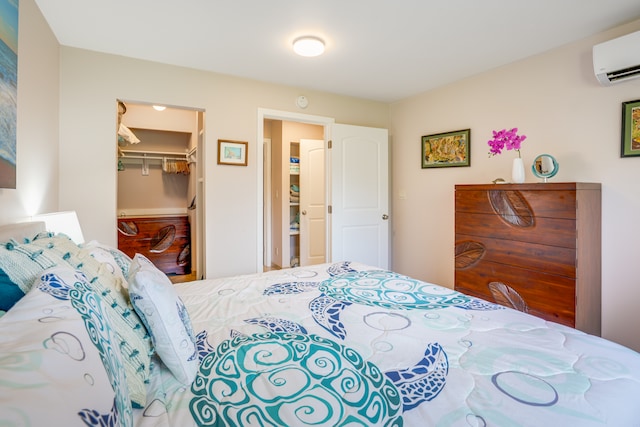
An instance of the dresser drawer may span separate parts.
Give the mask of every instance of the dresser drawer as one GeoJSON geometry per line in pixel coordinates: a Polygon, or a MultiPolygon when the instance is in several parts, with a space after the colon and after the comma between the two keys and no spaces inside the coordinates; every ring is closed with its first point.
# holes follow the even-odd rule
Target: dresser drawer
{"type": "Polygon", "coordinates": [[[455,290],[482,298],[492,302],[496,301],[489,287],[490,282],[500,282],[510,287],[519,294],[529,308],[529,313],[545,319],[573,327],[575,326],[575,280],[569,278],[547,274],[539,271],[525,269],[513,266],[481,261],[472,269],[455,271],[455,290]]]}
{"type": "Polygon", "coordinates": [[[523,210],[529,210],[534,217],[562,218],[567,219],[576,219],[576,190],[546,191],[538,191],[516,190],[509,189],[501,190],[499,186],[493,186],[498,188],[486,190],[456,190],[456,213],[461,212],[492,214],[509,214],[503,207],[512,208],[514,213],[523,210]]]}
{"type": "Polygon", "coordinates": [[[190,248],[190,228],[187,216],[178,216],[174,217],[154,217],[118,218],[118,248],[131,257],[138,253],[144,255],[159,269],[167,274],[187,274],[191,273],[190,248]]]}
{"type": "Polygon", "coordinates": [[[516,241],[506,241],[502,239],[456,234],[455,249],[455,270],[461,270],[473,268],[480,261],[519,267],[530,270],[544,271],[549,274],[567,277],[572,279],[576,278],[576,269],[575,265],[576,255],[576,249],[557,246],[516,241]]]}
{"type": "Polygon", "coordinates": [[[508,240],[572,248],[576,248],[576,221],[572,219],[563,219],[543,217],[534,217],[531,225],[519,226],[507,223],[503,217],[495,214],[456,212],[455,221],[455,231],[457,235],[485,237],[508,240]]]}

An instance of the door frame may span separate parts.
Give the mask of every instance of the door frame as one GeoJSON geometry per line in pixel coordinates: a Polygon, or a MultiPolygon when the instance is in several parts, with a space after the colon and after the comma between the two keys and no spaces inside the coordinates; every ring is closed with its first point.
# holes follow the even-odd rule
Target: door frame
{"type": "Polygon", "coordinates": [[[272,195],[271,190],[271,164],[272,160],[271,151],[271,138],[263,138],[263,154],[262,159],[263,171],[262,175],[263,179],[263,195],[262,199],[264,204],[263,213],[263,243],[263,265],[272,265],[272,255],[270,250],[272,243],[272,230],[271,223],[272,219],[271,208],[271,199],[272,195]]]}
{"type": "MultiPolygon", "coordinates": [[[[194,182],[195,188],[194,193],[196,197],[195,224],[190,224],[190,230],[196,229],[194,233],[196,241],[194,246],[191,240],[192,247],[191,256],[191,269],[195,271],[197,275],[196,279],[204,279],[206,276],[206,213],[205,209],[206,203],[206,186],[204,161],[205,157],[206,109],[197,107],[178,105],[169,105],[162,103],[116,98],[116,112],[118,107],[118,103],[122,101],[125,105],[150,106],[159,104],[164,105],[172,109],[188,111],[194,113],[196,123],[192,138],[195,138],[195,149],[188,153],[195,159],[196,171],[194,182]]],[[[119,216],[118,201],[118,176],[116,171],[115,180],[115,198],[114,203],[116,215],[116,223],[119,216]]],[[[172,131],[177,129],[148,128],[154,130],[161,130],[172,131]]],[[[116,241],[116,247],[118,231],[115,229],[116,241]]]]}
{"type": "MultiPolygon", "coordinates": [[[[256,248],[257,252],[256,261],[256,271],[261,272],[264,268],[264,161],[264,120],[268,119],[319,125],[323,126],[325,146],[330,137],[330,126],[336,122],[334,118],[270,109],[258,108],[258,115],[257,138],[258,143],[257,152],[257,187],[257,210],[256,214],[257,220],[257,240],[256,248]]],[[[325,188],[326,194],[326,204],[330,205],[330,187],[329,183],[330,169],[330,160],[325,155],[325,180],[328,182],[325,188]]],[[[331,248],[330,231],[330,215],[327,216],[326,239],[326,258],[328,262],[331,258],[330,249],[331,248]]]]}

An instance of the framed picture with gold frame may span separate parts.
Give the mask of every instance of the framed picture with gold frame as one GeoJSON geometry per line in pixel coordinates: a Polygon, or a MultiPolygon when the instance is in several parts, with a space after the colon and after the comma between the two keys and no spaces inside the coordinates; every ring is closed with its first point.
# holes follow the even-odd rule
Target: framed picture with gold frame
{"type": "Polygon", "coordinates": [[[422,163],[422,168],[433,168],[463,166],[470,166],[470,129],[455,131],[422,136],[421,145],[422,163]]]}
{"type": "Polygon", "coordinates": [[[218,164],[225,165],[247,166],[247,150],[248,142],[229,140],[218,139],[218,164]]]}

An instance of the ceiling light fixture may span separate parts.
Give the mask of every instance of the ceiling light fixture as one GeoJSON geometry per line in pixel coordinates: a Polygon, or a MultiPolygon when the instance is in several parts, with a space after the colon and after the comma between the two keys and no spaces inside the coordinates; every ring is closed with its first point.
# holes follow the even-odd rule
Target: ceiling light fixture
{"type": "Polygon", "coordinates": [[[293,45],[293,49],[296,54],[307,57],[313,57],[321,55],[325,49],[325,45],[323,40],[317,37],[311,36],[304,36],[298,38],[294,40],[293,45]]]}
{"type": "Polygon", "coordinates": [[[166,106],[157,105],[153,105],[153,108],[157,111],[164,111],[166,108],[166,106]]]}

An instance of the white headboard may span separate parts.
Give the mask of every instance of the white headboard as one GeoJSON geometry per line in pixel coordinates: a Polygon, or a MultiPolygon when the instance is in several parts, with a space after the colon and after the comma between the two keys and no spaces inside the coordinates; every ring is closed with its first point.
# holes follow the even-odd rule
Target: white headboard
{"type": "Polygon", "coordinates": [[[0,225],[0,242],[5,242],[11,239],[15,239],[16,241],[21,242],[26,238],[31,239],[39,233],[46,230],[44,221],[34,221],[32,222],[24,222],[4,225],[0,225]]]}

